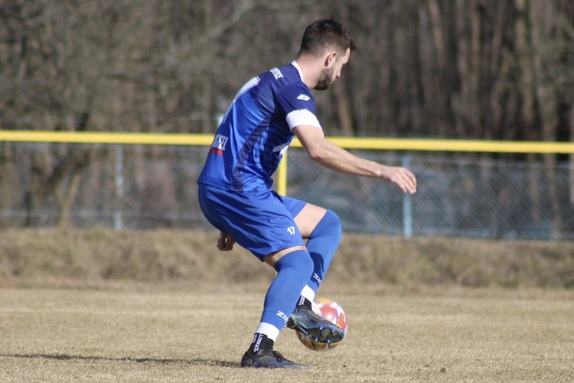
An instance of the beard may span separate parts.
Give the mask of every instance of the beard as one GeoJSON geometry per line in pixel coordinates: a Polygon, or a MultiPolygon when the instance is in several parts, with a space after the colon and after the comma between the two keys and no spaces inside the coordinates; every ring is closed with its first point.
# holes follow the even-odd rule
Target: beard
{"type": "Polygon", "coordinates": [[[325,69],[321,72],[321,75],[315,87],[313,88],[316,90],[327,90],[334,80],[333,81],[334,66],[333,68],[325,69]]]}

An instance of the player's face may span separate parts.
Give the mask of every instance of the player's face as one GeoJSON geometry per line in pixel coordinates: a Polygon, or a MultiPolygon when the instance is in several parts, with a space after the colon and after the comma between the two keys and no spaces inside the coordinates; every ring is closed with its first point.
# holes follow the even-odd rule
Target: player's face
{"type": "Polygon", "coordinates": [[[335,80],[341,76],[341,72],[344,65],[349,61],[350,55],[350,49],[348,49],[343,56],[336,56],[331,65],[323,69],[320,77],[314,89],[319,90],[326,90],[335,80]]]}

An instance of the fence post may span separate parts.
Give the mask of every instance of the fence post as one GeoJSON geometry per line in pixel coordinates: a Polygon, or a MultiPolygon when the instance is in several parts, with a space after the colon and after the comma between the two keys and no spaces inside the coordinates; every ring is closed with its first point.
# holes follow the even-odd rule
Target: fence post
{"type": "MultiPolygon", "coordinates": [[[[413,230],[412,203],[412,196],[408,193],[403,193],[403,236],[406,238],[411,238],[413,234],[413,230]]],[[[407,153],[402,156],[402,167],[408,168],[410,164],[410,155],[407,153]]]]}
{"type": "Polygon", "coordinates": [[[119,231],[123,229],[122,210],[123,200],[124,196],[123,179],[123,145],[116,145],[115,178],[115,195],[116,203],[115,201],[114,220],[114,230],[119,231]]]}
{"type": "Polygon", "coordinates": [[[281,195],[286,195],[287,193],[287,151],[283,152],[283,157],[279,165],[277,173],[277,193],[281,195]]]}

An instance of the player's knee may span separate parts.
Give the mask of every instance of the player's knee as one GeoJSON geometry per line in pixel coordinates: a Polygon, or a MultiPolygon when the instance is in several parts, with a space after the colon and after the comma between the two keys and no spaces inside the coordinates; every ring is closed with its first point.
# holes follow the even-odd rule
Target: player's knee
{"type": "Polygon", "coordinates": [[[326,218],[328,222],[329,223],[327,223],[332,230],[335,236],[337,236],[339,240],[340,239],[342,235],[342,227],[340,219],[338,215],[332,211],[328,210],[324,218],[325,219],[326,218]]]}
{"type": "Polygon", "coordinates": [[[323,217],[312,232],[309,238],[328,237],[337,244],[340,242],[342,234],[342,228],[340,219],[336,213],[331,210],[327,210],[326,214],[323,217]]]}

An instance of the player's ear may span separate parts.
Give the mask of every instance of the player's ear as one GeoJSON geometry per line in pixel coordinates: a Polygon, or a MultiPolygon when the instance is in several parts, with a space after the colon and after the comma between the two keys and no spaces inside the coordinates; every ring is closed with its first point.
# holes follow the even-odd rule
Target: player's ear
{"type": "Polygon", "coordinates": [[[335,51],[328,51],[324,57],[325,57],[324,64],[325,67],[330,67],[336,60],[337,56],[337,52],[335,51]]]}

